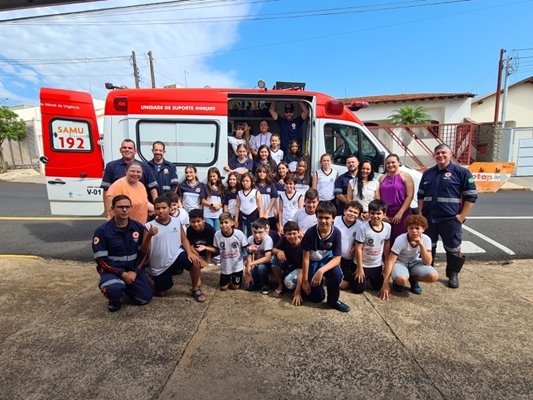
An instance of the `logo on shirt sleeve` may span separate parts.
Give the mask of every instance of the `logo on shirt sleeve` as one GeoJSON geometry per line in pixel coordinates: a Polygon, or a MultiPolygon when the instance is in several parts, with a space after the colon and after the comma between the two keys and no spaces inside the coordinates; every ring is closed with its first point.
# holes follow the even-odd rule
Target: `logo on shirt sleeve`
{"type": "Polygon", "coordinates": [[[99,243],[100,239],[98,237],[94,237],[93,242],[94,245],[97,245],[99,243]]]}

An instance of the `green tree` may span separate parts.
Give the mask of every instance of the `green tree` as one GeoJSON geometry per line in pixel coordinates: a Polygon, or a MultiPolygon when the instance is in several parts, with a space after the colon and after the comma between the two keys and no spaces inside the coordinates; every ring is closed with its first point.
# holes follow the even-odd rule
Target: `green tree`
{"type": "Polygon", "coordinates": [[[431,116],[427,112],[422,106],[414,106],[406,105],[394,110],[388,118],[392,125],[414,125],[431,124],[431,116]]]}
{"type": "Polygon", "coordinates": [[[18,117],[16,113],[12,111],[6,106],[2,106],[0,109],[0,164],[3,173],[8,169],[2,151],[2,144],[7,139],[15,141],[23,140],[26,136],[26,126],[24,121],[18,117]]]}

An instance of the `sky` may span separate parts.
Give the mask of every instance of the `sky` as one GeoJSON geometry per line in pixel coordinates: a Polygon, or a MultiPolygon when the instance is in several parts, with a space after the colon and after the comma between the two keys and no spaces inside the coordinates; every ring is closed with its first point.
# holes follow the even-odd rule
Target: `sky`
{"type": "Polygon", "coordinates": [[[529,25],[533,11],[533,0],[302,0],[109,0],[91,3],[0,12],[0,104],[11,106],[22,104],[38,105],[39,88],[48,87],[85,91],[100,99],[106,96],[105,82],[134,87],[131,51],[136,52],[142,88],[151,86],[147,51],[153,52],[156,87],[172,84],[191,87],[234,87],[253,88],[261,78],[271,88],[276,81],[306,82],[306,89],[323,92],[338,98],[407,93],[473,93],[479,96],[495,91],[500,49],[506,49],[505,57],[511,57],[509,85],[533,75],[533,34],[529,25]],[[14,21],[12,19],[117,7],[138,6],[132,8],[14,21]],[[159,3],[146,7],[142,4],[159,3]]]}

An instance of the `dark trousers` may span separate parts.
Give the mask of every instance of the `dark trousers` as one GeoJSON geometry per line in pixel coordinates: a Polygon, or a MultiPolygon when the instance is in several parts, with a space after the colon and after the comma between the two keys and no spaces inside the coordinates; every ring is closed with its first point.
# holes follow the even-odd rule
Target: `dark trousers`
{"type": "Polygon", "coordinates": [[[124,281],[116,275],[105,271],[101,276],[99,287],[105,297],[112,301],[119,301],[124,293],[136,304],[146,304],[152,300],[153,292],[144,269],[141,269],[137,274],[135,281],[131,284],[126,285],[124,281]]]}
{"type": "Polygon", "coordinates": [[[436,248],[439,235],[441,237],[445,251],[457,257],[460,257],[460,251],[462,240],[462,224],[455,218],[452,219],[435,223],[429,222],[429,227],[424,233],[430,237],[432,243],[432,247],[436,248]]]}
{"type": "MultiPolygon", "coordinates": [[[[336,306],[340,296],[340,286],[343,276],[340,266],[336,266],[322,275],[326,278],[327,296],[327,304],[332,307],[336,306]]],[[[311,286],[311,294],[308,296],[311,301],[315,303],[321,303],[326,297],[324,286],[321,284],[317,286],[311,286]]],[[[328,262],[332,258],[329,256],[323,260],[318,262],[311,261],[308,276],[308,281],[310,284],[313,277],[317,270],[328,262]]]]}
{"type": "Polygon", "coordinates": [[[355,277],[351,284],[351,288],[354,293],[359,294],[363,293],[366,289],[367,281],[369,280],[374,290],[381,290],[384,281],[382,272],[382,268],[380,265],[379,267],[363,268],[365,275],[365,279],[361,282],[356,282],[355,277]]]}

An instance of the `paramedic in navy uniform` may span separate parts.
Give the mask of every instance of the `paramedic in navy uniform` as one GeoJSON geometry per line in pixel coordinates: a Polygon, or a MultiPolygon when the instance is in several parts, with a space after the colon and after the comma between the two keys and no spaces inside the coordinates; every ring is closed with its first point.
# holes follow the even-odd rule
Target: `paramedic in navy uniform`
{"type": "Polygon", "coordinates": [[[158,184],[159,195],[163,195],[170,192],[173,193],[177,193],[179,182],[177,175],[176,168],[174,164],[164,159],[165,149],[165,144],[160,141],[155,141],[152,146],[153,159],[148,162],[152,172],[158,184]]]}
{"type": "Polygon", "coordinates": [[[462,226],[478,197],[474,180],[470,171],[464,168],[451,163],[452,152],[446,144],[440,144],[434,148],[434,155],[437,165],[424,172],[418,189],[418,204],[423,216],[428,220],[429,226],[425,233],[431,238],[433,258],[435,257],[437,241],[440,234],[446,254],[446,274],[449,279],[448,286],[452,288],[459,288],[458,274],[465,262],[465,257],[461,254],[462,232],[462,226]]]}
{"type": "Polygon", "coordinates": [[[286,103],[284,109],[285,117],[282,117],[277,113],[276,108],[277,102],[273,101],[270,106],[269,111],[273,119],[278,123],[281,142],[281,149],[286,153],[291,140],[295,140],[299,143],[301,143],[301,127],[309,115],[309,111],[306,104],[303,102],[298,102],[302,111],[299,117],[294,118],[294,105],[291,103],[286,103]]]}
{"type": "MultiPolygon", "coordinates": [[[[103,192],[103,197],[105,201],[107,189],[117,180],[124,177],[126,174],[126,167],[129,162],[134,160],[137,151],[134,142],[130,139],[124,139],[119,150],[123,158],[107,163],[101,185],[103,192]]],[[[140,182],[145,186],[147,192],[152,201],[158,197],[158,184],[153,175],[150,168],[146,163],[139,161],[141,165],[143,172],[140,182]]]]}

